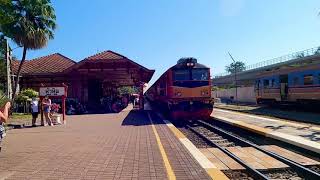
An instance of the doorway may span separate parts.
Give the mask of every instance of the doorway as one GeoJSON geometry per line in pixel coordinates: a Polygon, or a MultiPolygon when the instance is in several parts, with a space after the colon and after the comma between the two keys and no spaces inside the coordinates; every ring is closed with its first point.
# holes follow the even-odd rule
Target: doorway
{"type": "Polygon", "coordinates": [[[100,80],[94,79],[90,79],[88,82],[88,100],[90,104],[96,105],[100,104],[100,99],[102,96],[102,84],[100,80]]]}
{"type": "Polygon", "coordinates": [[[286,101],[288,98],[288,74],[284,74],[286,75],[280,75],[280,89],[281,101],[286,101]]]}

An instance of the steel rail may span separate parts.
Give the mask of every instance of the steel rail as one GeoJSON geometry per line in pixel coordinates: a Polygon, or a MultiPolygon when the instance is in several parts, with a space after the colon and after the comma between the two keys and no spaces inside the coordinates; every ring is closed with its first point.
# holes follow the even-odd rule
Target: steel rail
{"type": "Polygon", "coordinates": [[[293,168],[296,172],[304,177],[304,178],[313,180],[314,179],[320,179],[320,174],[306,167],[305,167],[299,163],[293,161],[282,156],[271,151],[265,149],[253,143],[236,136],[219,128],[215,127],[212,125],[208,123],[201,120],[199,120],[195,121],[206,127],[209,129],[212,129],[217,131],[229,137],[242,143],[246,144],[255,148],[284,163],[288,165],[293,168]]]}
{"type": "Polygon", "coordinates": [[[232,158],[248,170],[249,174],[253,176],[253,178],[261,180],[265,180],[269,179],[269,178],[257,170],[253,168],[245,162],[236,156],[228,150],[226,148],[222,147],[216,143],[214,142],[213,142],[203,135],[196,130],[192,127],[188,125],[186,125],[189,129],[206,141],[212,145],[216,147],[226,154],[232,158]]]}

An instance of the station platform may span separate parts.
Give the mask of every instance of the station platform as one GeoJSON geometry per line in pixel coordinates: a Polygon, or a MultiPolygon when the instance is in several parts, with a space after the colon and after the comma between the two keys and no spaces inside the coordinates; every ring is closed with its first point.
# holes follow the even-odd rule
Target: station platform
{"type": "Polygon", "coordinates": [[[225,110],[214,108],[213,112],[211,115],[216,120],[224,122],[247,130],[272,138],[312,151],[320,154],[320,126],[310,124],[294,122],[284,121],[286,120],[268,118],[255,115],[252,115],[233,111],[225,110]]]}
{"type": "Polygon", "coordinates": [[[7,135],[2,145],[2,151],[0,154],[0,179],[101,179],[223,179],[221,172],[214,169],[209,170],[202,167],[198,159],[195,158],[177,136],[169,125],[160,119],[154,112],[146,110],[144,111],[134,110],[130,107],[119,113],[111,114],[79,115],[67,116],[67,124],[53,127],[42,127],[18,129],[10,130],[7,135]]]}

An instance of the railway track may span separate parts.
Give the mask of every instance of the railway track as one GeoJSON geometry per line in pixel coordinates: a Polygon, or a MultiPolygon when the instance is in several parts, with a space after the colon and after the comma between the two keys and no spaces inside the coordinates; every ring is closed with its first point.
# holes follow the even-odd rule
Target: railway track
{"type": "MultiPolygon", "coordinates": [[[[243,166],[251,176],[255,179],[274,179],[274,175],[271,174],[275,172],[279,174],[287,174],[294,178],[299,179],[298,176],[302,179],[320,179],[320,174],[298,163],[284,157],[276,153],[263,148],[255,144],[244,139],[234,135],[226,131],[211,124],[201,120],[193,121],[193,123],[188,124],[185,126],[209,144],[217,148],[243,166]],[[240,158],[227,149],[234,146],[241,147],[252,147],[264,153],[285,164],[291,168],[289,169],[279,169],[275,171],[273,170],[259,170],[254,168],[240,158]]],[[[287,179],[289,177],[283,176],[283,179],[287,179]]]]}

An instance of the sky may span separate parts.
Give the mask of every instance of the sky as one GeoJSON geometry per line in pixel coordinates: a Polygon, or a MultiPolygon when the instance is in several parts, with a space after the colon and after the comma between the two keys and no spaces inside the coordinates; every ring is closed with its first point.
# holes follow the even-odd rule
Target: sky
{"type": "MultiPolygon", "coordinates": [[[[49,41],[48,46],[40,50],[28,51],[27,60],[58,52],[76,61],[79,61],[100,51],[111,50],[119,53],[150,69],[157,70],[150,83],[155,81],[164,71],[175,64],[180,57],[196,57],[199,63],[210,66],[212,75],[224,72],[226,66],[232,62],[228,54],[229,51],[236,60],[242,61],[247,65],[252,64],[294,52],[320,46],[320,0],[314,0],[202,0],[129,0],[125,1],[113,0],[83,0],[75,1],[51,0],[56,12],[58,28],[55,32],[55,38],[49,41]]],[[[21,48],[16,48],[13,53],[16,57],[21,58],[21,48]]],[[[11,44],[13,48],[17,45],[11,44]]]]}

